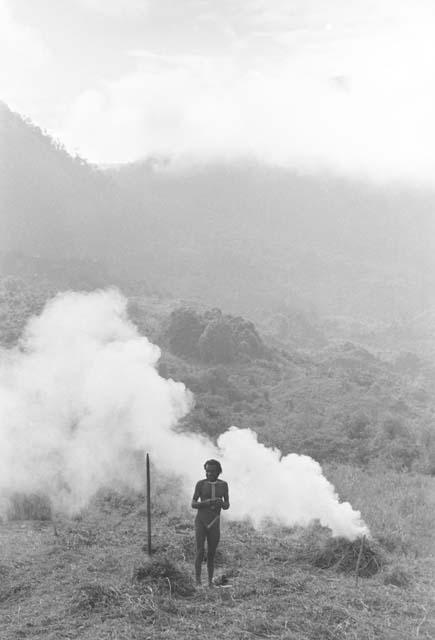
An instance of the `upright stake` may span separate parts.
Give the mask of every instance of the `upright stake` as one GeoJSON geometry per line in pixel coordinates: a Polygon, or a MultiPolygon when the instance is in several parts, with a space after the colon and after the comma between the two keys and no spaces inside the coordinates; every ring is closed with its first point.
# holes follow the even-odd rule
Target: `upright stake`
{"type": "Polygon", "coordinates": [[[147,511],[147,533],[148,539],[147,543],[148,555],[151,556],[151,503],[150,492],[151,488],[150,483],[150,460],[148,452],[146,455],[146,489],[147,511]]]}
{"type": "Polygon", "coordinates": [[[358,584],[359,572],[362,557],[364,546],[365,539],[366,535],[363,535],[361,540],[361,544],[357,560],[356,569],[356,576],[355,581],[356,585],[358,584]]]}

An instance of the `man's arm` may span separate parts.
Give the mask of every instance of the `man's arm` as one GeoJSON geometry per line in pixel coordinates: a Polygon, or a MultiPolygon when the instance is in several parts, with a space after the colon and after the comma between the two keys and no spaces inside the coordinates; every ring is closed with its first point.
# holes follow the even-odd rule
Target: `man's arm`
{"type": "Polygon", "coordinates": [[[223,485],[223,497],[217,497],[213,499],[204,501],[202,504],[205,504],[213,509],[220,508],[226,510],[230,507],[229,498],[229,494],[228,485],[225,481],[221,481],[223,485]]]}
{"type": "Polygon", "coordinates": [[[199,499],[200,497],[200,489],[201,481],[200,481],[196,484],[191,504],[192,509],[200,509],[205,507],[209,507],[211,505],[212,501],[208,499],[200,501],[199,499]]]}
{"type": "Polygon", "coordinates": [[[229,509],[230,504],[229,501],[229,490],[228,485],[225,481],[224,493],[222,505],[222,509],[226,510],[229,509]]]}

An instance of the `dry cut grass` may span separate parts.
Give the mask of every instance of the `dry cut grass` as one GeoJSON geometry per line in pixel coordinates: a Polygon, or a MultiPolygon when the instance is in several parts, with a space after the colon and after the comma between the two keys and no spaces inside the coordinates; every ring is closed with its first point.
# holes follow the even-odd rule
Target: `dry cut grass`
{"type": "Polygon", "coordinates": [[[271,526],[257,532],[247,523],[223,521],[222,540],[217,559],[217,588],[192,588],[194,538],[191,512],[156,510],[153,537],[154,555],[149,559],[143,551],[146,538],[143,496],[111,494],[102,495],[76,520],[58,519],[56,536],[50,522],[13,521],[0,525],[0,636],[2,640],[21,638],[104,640],[202,640],[211,633],[222,640],[250,640],[258,638],[293,640],[428,640],[435,637],[435,623],[431,606],[434,584],[433,553],[430,549],[430,533],[415,522],[420,517],[427,526],[434,514],[429,512],[431,480],[414,476],[375,476],[345,467],[326,470],[341,494],[361,509],[373,534],[360,561],[360,577],[357,583],[355,573],[360,545],[331,539],[327,531],[314,524],[310,529],[288,529],[271,526]],[[405,510],[403,500],[412,499],[405,510]],[[370,566],[376,560],[376,573],[370,566]]]}

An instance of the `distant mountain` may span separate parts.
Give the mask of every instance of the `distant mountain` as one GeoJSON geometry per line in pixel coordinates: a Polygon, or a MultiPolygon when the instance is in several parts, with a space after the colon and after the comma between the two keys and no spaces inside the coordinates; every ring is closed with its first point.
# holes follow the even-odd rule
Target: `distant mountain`
{"type": "Polygon", "coordinates": [[[169,163],[148,161],[118,168],[110,172],[116,181],[138,201],[147,212],[147,223],[155,240],[155,263],[164,274],[167,286],[185,296],[193,295],[209,303],[256,316],[264,311],[292,313],[299,309],[366,320],[400,320],[435,305],[435,193],[405,189],[399,185],[379,186],[337,178],[330,175],[305,175],[251,163],[176,169],[169,163]]]}
{"type": "Polygon", "coordinates": [[[118,187],[111,182],[110,177],[80,158],[69,155],[58,142],[52,139],[38,127],[9,110],[7,106],[0,102],[0,253],[2,270],[47,271],[65,271],[63,278],[68,281],[67,271],[71,267],[76,270],[76,262],[91,265],[98,270],[104,269],[103,265],[117,264],[117,256],[128,248],[128,216],[125,212],[130,210],[118,187]]]}
{"type": "Polygon", "coordinates": [[[0,104],[0,267],[4,273],[53,273],[63,283],[89,280],[90,286],[117,283],[123,286],[139,287],[218,307],[256,319],[285,314],[279,321],[280,331],[297,322],[298,331],[316,333],[299,311],[332,316],[345,325],[353,318],[363,321],[402,321],[435,307],[435,194],[396,186],[375,186],[322,174],[309,176],[250,162],[178,168],[167,159],[155,159],[102,171],[71,155],[37,127],[0,104]]]}

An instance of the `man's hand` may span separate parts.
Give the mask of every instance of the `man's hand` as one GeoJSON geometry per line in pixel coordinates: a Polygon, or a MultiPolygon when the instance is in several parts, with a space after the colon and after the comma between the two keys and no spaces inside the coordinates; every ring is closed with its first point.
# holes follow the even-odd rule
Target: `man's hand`
{"type": "Polygon", "coordinates": [[[207,499],[197,502],[199,501],[192,501],[192,506],[195,508],[200,509],[204,507],[208,507],[212,509],[214,509],[218,507],[224,507],[224,502],[222,498],[221,497],[217,497],[215,498],[207,499]]]}
{"type": "Polygon", "coordinates": [[[223,502],[222,498],[218,497],[210,500],[210,504],[213,506],[222,506],[223,502]]]}

